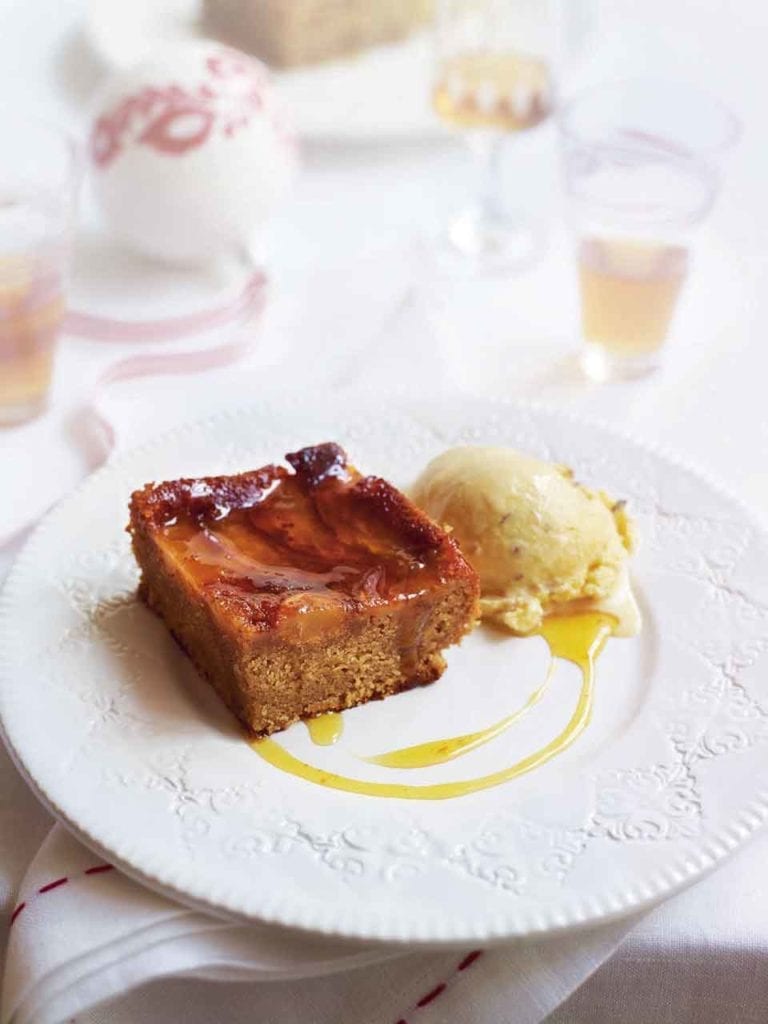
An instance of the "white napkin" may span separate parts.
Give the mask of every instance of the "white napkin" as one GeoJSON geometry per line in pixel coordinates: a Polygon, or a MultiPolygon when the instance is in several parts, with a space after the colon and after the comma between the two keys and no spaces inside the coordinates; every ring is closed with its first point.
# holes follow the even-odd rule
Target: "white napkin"
{"type": "Polygon", "coordinates": [[[275,927],[234,924],[190,910],[140,886],[81,845],[60,826],[55,826],[32,862],[21,885],[12,918],[2,1002],[2,1024],[61,1024],[74,1018],[95,1024],[176,1019],[188,1022],[220,1020],[257,1020],[278,1024],[362,1024],[432,1024],[449,1019],[456,1024],[497,1024],[514,1005],[516,1024],[538,1024],[610,955],[635,922],[631,920],[565,937],[486,951],[406,952],[399,948],[329,939],[275,927]],[[175,1011],[168,1017],[168,999],[174,988],[146,985],[171,978],[259,983],[244,985],[200,985],[192,1000],[183,985],[174,996],[175,1011]]]}

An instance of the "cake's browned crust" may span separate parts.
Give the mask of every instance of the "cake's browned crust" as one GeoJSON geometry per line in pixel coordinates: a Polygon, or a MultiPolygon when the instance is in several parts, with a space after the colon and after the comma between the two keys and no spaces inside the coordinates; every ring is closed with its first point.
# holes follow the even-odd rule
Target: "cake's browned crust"
{"type": "Polygon", "coordinates": [[[139,594],[155,610],[234,713],[254,735],[266,735],[304,717],[352,706],[437,679],[445,667],[441,650],[460,639],[478,618],[478,579],[453,540],[394,487],[378,477],[361,477],[339,446],[327,442],[286,456],[291,469],[272,465],[243,474],[149,484],[131,496],[129,532],[142,574],[139,594]]]}

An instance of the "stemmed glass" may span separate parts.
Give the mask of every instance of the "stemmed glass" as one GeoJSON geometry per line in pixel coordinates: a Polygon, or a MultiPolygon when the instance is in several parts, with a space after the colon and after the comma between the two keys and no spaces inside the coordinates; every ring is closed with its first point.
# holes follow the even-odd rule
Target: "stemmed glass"
{"type": "Polygon", "coordinates": [[[501,162],[506,137],[534,128],[550,115],[553,105],[552,63],[556,41],[550,3],[545,0],[438,0],[436,27],[437,55],[433,90],[433,110],[449,125],[462,131],[477,163],[480,180],[476,200],[453,220],[448,229],[447,248],[455,255],[461,256],[480,273],[519,270],[531,261],[536,247],[536,235],[529,225],[509,214],[502,199],[501,162]]]}

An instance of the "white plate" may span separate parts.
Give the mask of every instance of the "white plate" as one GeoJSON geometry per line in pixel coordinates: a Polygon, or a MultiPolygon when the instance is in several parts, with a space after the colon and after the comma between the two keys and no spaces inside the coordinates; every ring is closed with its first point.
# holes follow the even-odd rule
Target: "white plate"
{"type": "MultiPolygon", "coordinates": [[[[466,944],[556,930],[618,916],[666,895],[712,867],[758,827],[768,814],[768,538],[738,504],[692,471],[600,427],[541,410],[459,401],[416,411],[262,405],[177,430],[107,466],[49,515],[29,543],[7,581],[0,611],[0,711],[9,746],[41,798],[80,838],[140,880],[194,906],[243,919],[264,920],[356,938],[466,944]],[[517,781],[464,798],[432,802],[365,798],[316,786],[270,768],[242,739],[234,722],[152,615],[134,599],[136,575],[124,529],[129,492],[149,479],[232,471],[262,464],[299,445],[338,439],[362,468],[406,484],[433,454],[460,441],[508,444],[574,466],[579,478],[629,499],[643,541],[634,574],[646,617],[644,633],[635,640],[611,640],[599,663],[595,714],[587,731],[567,753],[517,781]]],[[[300,756],[343,773],[392,780],[392,770],[362,766],[354,755],[478,728],[519,703],[544,673],[546,658],[541,639],[498,639],[480,629],[450,655],[447,674],[437,684],[346,713],[346,733],[336,748],[313,748],[301,724],[280,738],[300,756]]],[[[508,764],[553,736],[576,699],[577,672],[564,664],[549,695],[514,730],[456,763],[407,773],[411,783],[465,777],[508,764]]]]}
{"type": "MultiPolygon", "coordinates": [[[[429,102],[429,86],[433,55],[429,34],[424,32],[400,44],[378,47],[352,58],[303,69],[273,73],[276,83],[291,111],[301,137],[321,140],[374,141],[420,139],[445,135],[446,131],[432,113],[429,102]]],[[[131,0],[90,0],[86,25],[89,37],[98,55],[111,67],[126,67],[140,59],[158,43],[200,38],[199,0],[131,0]]]]}

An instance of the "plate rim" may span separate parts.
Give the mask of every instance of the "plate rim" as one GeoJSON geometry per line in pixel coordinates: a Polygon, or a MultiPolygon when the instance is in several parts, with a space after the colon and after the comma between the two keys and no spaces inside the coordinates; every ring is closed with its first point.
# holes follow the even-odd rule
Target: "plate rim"
{"type": "MultiPolygon", "coordinates": [[[[264,403],[253,402],[183,422],[121,452],[86,477],[49,510],[26,539],[0,589],[0,734],[15,766],[40,801],[63,826],[94,852],[117,865],[124,873],[146,887],[184,905],[222,919],[244,923],[260,923],[380,945],[403,945],[438,949],[461,948],[476,941],[492,947],[519,939],[560,935],[605,924],[648,909],[703,877],[751,839],[768,820],[768,784],[761,788],[730,822],[680,861],[680,857],[657,870],[651,881],[646,879],[618,893],[603,892],[597,907],[592,896],[572,899],[568,915],[556,910],[541,924],[487,921],[482,929],[466,930],[459,936],[426,935],[371,918],[367,929],[338,916],[335,923],[316,919],[310,924],[294,900],[267,907],[257,913],[236,908],[228,897],[232,890],[217,891],[216,899],[191,894],[155,868],[148,871],[112,849],[69,816],[33,777],[8,731],[5,718],[5,634],[14,586],[26,562],[59,513],[102,479],[114,473],[133,458],[194,431],[204,431],[218,423],[264,412],[264,403]]],[[[601,419],[561,409],[547,403],[503,397],[491,400],[459,393],[422,402],[410,395],[384,396],[374,389],[361,401],[359,388],[356,401],[346,408],[365,408],[367,416],[410,415],[419,422],[418,409],[456,402],[481,408],[486,413],[496,410],[543,417],[592,428],[687,473],[738,510],[742,517],[768,542],[768,526],[751,506],[703,468],[661,445],[644,440],[601,419]]],[[[319,402],[316,398],[302,404],[312,413],[333,416],[339,406],[332,395],[319,402]]]]}

